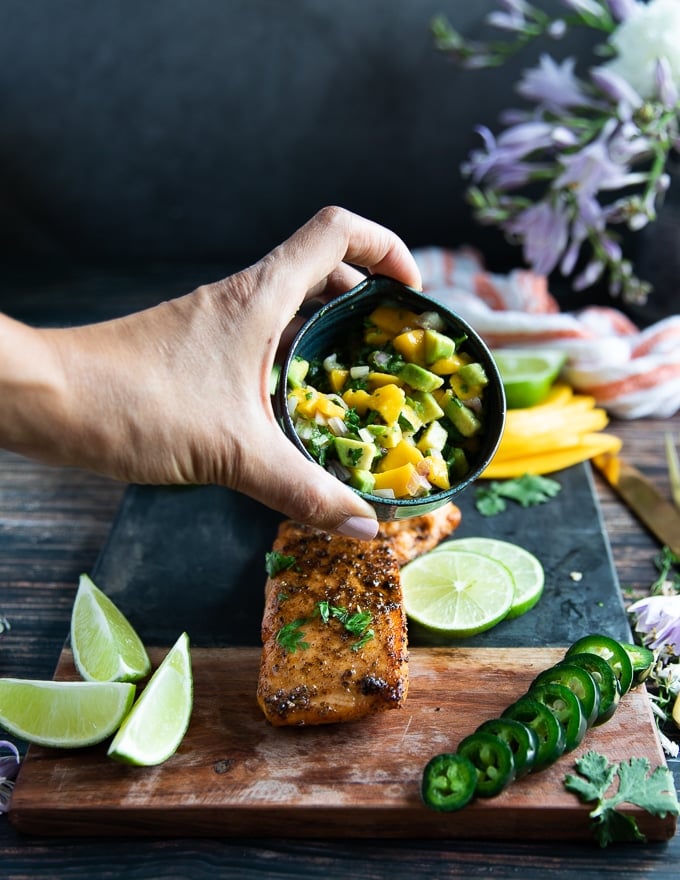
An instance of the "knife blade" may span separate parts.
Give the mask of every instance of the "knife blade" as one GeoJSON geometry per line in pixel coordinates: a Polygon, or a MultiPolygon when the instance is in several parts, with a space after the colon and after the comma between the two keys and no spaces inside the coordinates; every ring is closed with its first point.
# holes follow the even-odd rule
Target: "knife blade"
{"type": "Polygon", "coordinates": [[[592,459],[593,463],[612,488],[641,521],[663,545],[668,546],[673,553],[680,554],[680,513],[671,502],[667,500],[650,480],[635,467],[613,454],[603,454],[592,459]]]}

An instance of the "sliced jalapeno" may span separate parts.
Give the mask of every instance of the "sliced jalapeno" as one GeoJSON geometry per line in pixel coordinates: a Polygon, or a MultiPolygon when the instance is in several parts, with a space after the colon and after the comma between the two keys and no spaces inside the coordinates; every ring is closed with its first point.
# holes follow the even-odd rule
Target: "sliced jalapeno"
{"type": "Polygon", "coordinates": [[[565,747],[565,738],[564,731],[551,710],[534,698],[527,696],[523,696],[504,710],[501,717],[518,720],[533,730],[537,737],[538,743],[536,760],[533,769],[539,769],[553,762],[563,754],[565,747]]]}
{"type": "Polygon", "coordinates": [[[492,797],[500,793],[504,787],[514,779],[515,771],[512,751],[506,742],[492,734],[475,732],[462,740],[457,749],[458,754],[468,759],[475,767],[477,771],[477,781],[475,794],[481,797],[492,797]]]}
{"type": "Polygon", "coordinates": [[[476,732],[483,733],[489,733],[506,742],[512,753],[516,776],[518,777],[530,771],[533,767],[536,759],[538,740],[535,732],[529,727],[518,720],[507,718],[494,718],[484,722],[478,727],[476,732]]]}
{"type": "Polygon", "coordinates": [[[596,654],[585,652],[572,655],[564,661],[564,665],[579,666],[586,670],[595,681],[600,693],[600,701],[598,714],[594,723],[598,725],[603,723],[611,718],[618,706],[621,694],[619,682],[612,669],[604,658],[596,654]]]}
{"type": "Polygon", "coordinates": [[[580,666],[564,661],[539,673],[532,683],[531,687],[541,684],[554,683],[562,684],[569,688],[580,700],[587,726],[591,727],[598,719],[600,700],[600,693],[597,684],[589,673],[580,666]]]}
{"type": "Polygon", "coordinates": [[[655,660],[654,654],[648,647],[630,643],[622,642],[621,645],[628,655],[631,661],[633,669],[633,684],[636,685],[641,683],[649,676],[655,660]]]}
{"type": "Polygon", "coordinates": [[[631,661],[625,650],[619,642],[605,635],[593,634],[579,639],[570,646],[565,656],[567,658],[578,653],[591,653],[599,655],[608,662],[617,678],[621,688],[621,694],[625,695],[631,687],[633,678],[633,670],[631,661]]]}
{"type": "Polygon", "coordinates": [[[469,803],[474,796],[477,783],[477,770],[470,760],[458,754],[445,753],[433,757],[424,768],[421,786],[421,795],[425,805],[437,811],[450,812],[461,809],[469,803]]]}
{"type": "Polygon", "coordinates": [[[530,689],[529,696],[544,704],[554,713],[564,732],[565,738],[565,752],[571,751],[580,744],[587,730],[586,720],[582,710],[580,701],[573,691],[564,685],[553,682],[535,686],[530,689]]]}

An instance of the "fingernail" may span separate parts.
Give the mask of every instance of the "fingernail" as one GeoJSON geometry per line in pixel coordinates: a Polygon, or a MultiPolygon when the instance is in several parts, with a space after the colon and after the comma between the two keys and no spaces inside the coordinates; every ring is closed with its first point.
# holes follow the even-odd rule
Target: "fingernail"
{"type": "Polygon", "coordinates": [[[378,523],[376,519],[366,517],[352,516],[346,520],[337,528],[337,532],[342,535],[348,537],[369,540],[375,538],[378,531],[378,523]]]}

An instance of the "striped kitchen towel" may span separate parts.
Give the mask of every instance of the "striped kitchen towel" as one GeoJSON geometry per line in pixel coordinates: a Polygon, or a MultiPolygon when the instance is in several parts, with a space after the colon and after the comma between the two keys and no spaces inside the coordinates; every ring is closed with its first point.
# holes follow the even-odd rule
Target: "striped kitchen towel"
{"type": "Polygon", "coordinates": [[[669,417],[680,411],[680,315],[674,315],[642,330],[615,308],[590,306],[576,312],[562,313],[548,289],[547,279],[526,270],[516,270],[504,275],[487,272],[478,254],[470,249],[451,251],[439,248],[426,248],[413,251],[421,271],[425,292],[457,313],[473,327],[491,348],[558,348],[568,356],[562,376],[576,390],[593,396],[598,405],[619,418],[669,417]]]}

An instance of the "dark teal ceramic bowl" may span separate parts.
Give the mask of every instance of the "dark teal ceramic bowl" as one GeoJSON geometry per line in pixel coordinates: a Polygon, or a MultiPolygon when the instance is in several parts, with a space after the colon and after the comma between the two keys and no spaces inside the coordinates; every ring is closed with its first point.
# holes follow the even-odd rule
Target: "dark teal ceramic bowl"
{"type": "Polygon", "coordinates": [[[357,492],[372,505],[380,521],[400,520],[430,512],[451,501],[480,475],[494,455],[503,431],[506,407],[502,381],[488,348],[476,332],[461,318],[438,302],[392,279],[381,276],[371,276],[349,291],[324,305],[309,318],[296,336],[284,362],[274,400],[274,408],[284,433],[307,458],[313,461],[296,432],[286,404],[286,378],[292,360],[297,356],[310,360],[323,358],[335,349],[379,304],[394,304],[418,313],[435,310],[447,324],[446,332],[455,337],[467,334],[464,350],[483,366],[489,380],[484,392],[485,424],[479,447],[470,461],[470,470],[447,490],[411,499],[395,499],[357,492]]]}

